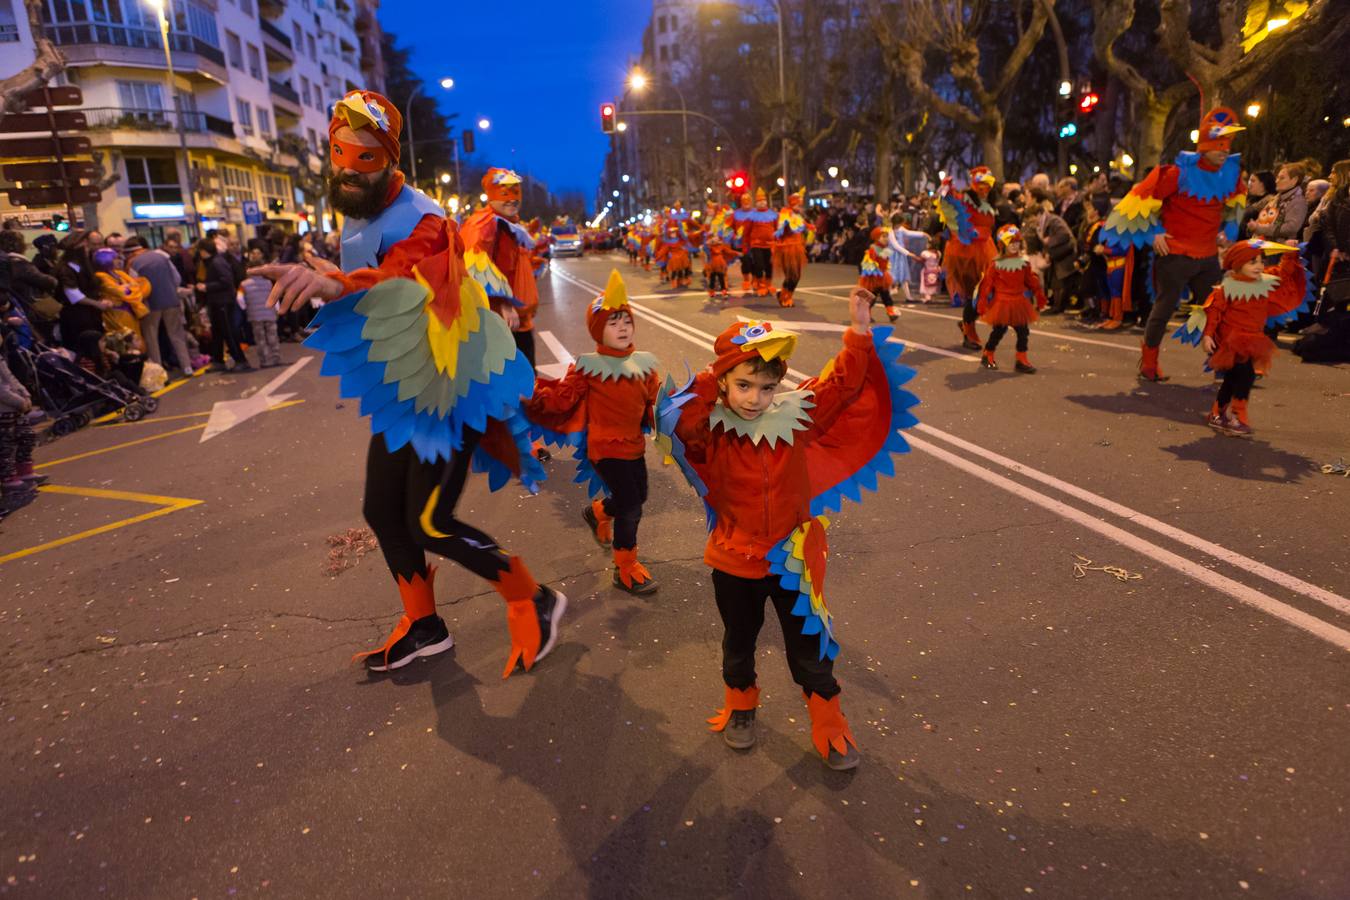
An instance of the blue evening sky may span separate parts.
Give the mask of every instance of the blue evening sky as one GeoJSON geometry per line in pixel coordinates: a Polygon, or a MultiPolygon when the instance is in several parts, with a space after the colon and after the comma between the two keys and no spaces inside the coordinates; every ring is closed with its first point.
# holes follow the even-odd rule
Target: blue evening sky
{"type": "MultiPolygon", "coordinates": [[[[602,101],[618,99],[629,59],[640,56],[642,33],[652,9],[645,0],[592,0],[549,2],[522,0],[440,3],[435,0],[383,0],[379,15],[383,27],[396,35],[399,45],[411,48],[413,69],[429,83],[424,90],[442,93],[442,110],[457,113],[456,132],[485,116],[492,122],[488,132],[477,131],[477,159],[489,165],[507,166],[545,181],[553,192],[580,190],[592,201],[609,141],[600,129],[599,108],[602,101]],[[455,78],[455,88],[442,92],[437,82],[446,75],[455,78]]],[[[390,98],[401,105],[405,98],[390,98]]]]}

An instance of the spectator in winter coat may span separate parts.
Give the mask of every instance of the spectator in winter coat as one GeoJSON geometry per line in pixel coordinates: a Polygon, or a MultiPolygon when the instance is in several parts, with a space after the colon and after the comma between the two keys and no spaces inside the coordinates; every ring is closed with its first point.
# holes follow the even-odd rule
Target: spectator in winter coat
{"type": "Polygon", "coordinates": [[[1258,236],[1282,243],[1296,242],[1307,217],[1307,206],[1302,187],[1304,171],[1299,164],[1289,163],[1280,167],[1275,176],[1276,193],[1274,199],[1249,226],[1249,233],[1253,236],[1258,236]]]}
{"type": "Polygon", "coordinates": [[[100,299],[100,291],[95,278],[90,254],[92,248],[102,247],[103,237],[98,232],[74,231],[61,241],[61,257],[56,271],[64,303],[59,318],[61,339],[66,347],[84,356],[90,347],[95,347],[104,334],[102,311],[112,307],[111,303],[100,299]]]}
{"type": "Polygon", "coordinates": [[[24,317],[37,331],[38,336],[45,342],[51,342],[54,321],[49,311],[39,310],[39,303],[50,308],[51,300],[58,292],[58,281],[54,276],[43,273],[23,255],[25,247],[23,232],[16,230],[0,230],[0,286],[7,285],[9,294],[17,304],[24,317]]]}
{"type": "MultiPolygon", "coordinates": [[[[260,368],[269,368],[281,365],[277,327],[277,316],[275,308],[268,306],[267,300],[273,286],[272,281],[256,276],[249,276],[241,283],[238,295],[250,326],[259,354],[260,368]]],[[[249,250],[248,268],[259,267],[268,261],[261,246],[257,246],[249,250]]]]}
{"type": "Polygon", "coordinates": [[[240,372],[253,371],[243,350],[238,333],[234,326],[231,310],[235,303],[237,287],[231,262],[221,249],[224,239],[203,238],[195,244],[196,291],[199,304],[206,307],[210,320],[211,338],[209,351],[216,369],[221,372],[226,369],[225,354],[227,349],[235,365],[233,371],[240,372]]]}
{"type": "Polygon", "coordinates": [[[149,250],[141,238],[133,236],[124,245],[128,269],[136,277],[145,279],[151,287],[145,301],[148,312],[140,321],[141,332],[150,359],[168,369],[161,357],[160,336],[162,325],[175,358],[174,362],[184,378],[192,374],[191,361],[186,341],[183,306],[179,293],[181,282],[179,273],[170,254],[161,249],[149,250]]]}

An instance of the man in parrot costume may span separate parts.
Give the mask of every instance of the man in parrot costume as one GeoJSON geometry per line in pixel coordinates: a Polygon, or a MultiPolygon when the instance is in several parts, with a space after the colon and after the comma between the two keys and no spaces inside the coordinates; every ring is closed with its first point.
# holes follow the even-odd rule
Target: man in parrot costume
{"type": "Polygon", "coordinates": [[[768,296],[772,288],[773,274],[773,250],[777,228],[778,213],[769,207],[767,196],[762,188],[756,188],[754,208],[745,213],[742,239],[747,252],[742,258],[742,269],[749,272],[752,290],[756,296],[768,296]]]}
{"type": "Polygon", "coordinates": [[[533,367],[535,363],[533,319],[538,307],[538,294],[534,267],[535,239],[521,222],[522,178],[516,173],[508,169],[494,167],[487,170],[481,180],[482,189],[488,198],[487,205],[473,213],[463,224],[461,232],[466,249],[479,252],[468,273],[484,288],[495,311],[501,314],[510,327],[517,345],[533,367]],[[491,261],[492,267],[484,266],[483,261],[491,261]]]}
{"type": "Polygon", "coordinates": [[[528,670],[553,649],[567,601],[564,595],[536,582],[521,557],[509,555],[489,536],[455,517],[455,506],[471,468],[488,471],[493,490],[517,476],[530,481],[543,476],[528,451],[528,425],[520,411],[520,398],[533,390],[533,371],[479,282],[468,274],[476,268],[505,281],[484,253],[466,249],[456,227],[432,199],[405,184],[397,167],[402,116],[385,97],[370,91],[352,91],[336,104],[329,128],[331,173],[327,187],[332,207],[345,216],[341,244],[341,271],[319,272],[302,265],[263,265],[249,271],[275,282],[269,301],[283,313],[319,297],[327,301],[314,320],[316,330],[305,343],[324,352],[322,374],[340,377],[340,395],[359,400],[361,413],[372,417],[363,510],[398,587],[404,614],[382,647],[357,655],[370,671],[383,672],[450,649],[454,642],[435,606],[434,575],[424,556],[428,550],[453,560],[491,583],[506,603],[511,649],[503,678],[520,662],[528,670]]]}
{"type": "Polygon", "coordinates": [[[975,325],[978,318],[975,300],[980,279],[996,256],[992,232],[995,221],[995,211],[988,201],[988,195],[996,180],[987,166],[976,166],[969,171],[969,187],[958,191],[950,177],[944,179],[934,204],[948,233],[943,259],[948,288],[954,304],[963,307],[962,320],[959,325],[965,349],[983,350],[975,325]]]}
{"type": "Polygon", "coordinates": [[[1138,371],[1141,379],[1154,382],[1166,381],[1159,367],[1159,350],[1169,322],[1185,289],[1194,298],[1205,297],[1223,275],[1218,256],[1218,239],[1221,231],[1230,242],[1236,240],[1246,198],[1240,155],[1229,152],[1234,135],[1244,130],[1233,110],[1219,106],[1206,113],[1197,132],[1197,150],[1179,152],[1174,164],[1158,165],[1115,206],[1102,229],[1100,239],[1118,250],[1151,247],[1154,254],[1152,269],[1154,301],[1145,329],[1138,371]]]}
{"type": "Polygon", "coordinates": [[[843,496],[859,501],[861,488],[875,489],[878,474],[894,475],[892,455],[909,449],[900,431],[917,423],[910,410],[918,399],[902,387],[915,373],[897,362],[903,346],[889,341],[890,327],[870,328],[871,293],[856,288],[850,298],[852,328],[844,333],[844,346],[818,377],[805,380],[796,391],[777,393],[798,336],[764,321],[733,323],[716,338],[714,362],[679,390],[668,379],[658,406],[658,440],[704,501],[710,529],[703,560],[711,567],[715,600],[724,625],[723,653],[724,707],[709,722],[733,748],[746,749],[755,743],[755,711],[759,704],[754,651],[768,600],[781,622],[791,676],[804,692],[812,724],[812,743],[828,767],[841,770],[854,768],[861,758],[839,703],[840,688],[832,669],[839,647],[823,594],[827,553],[825,512],[841,507],[843,496]]]}

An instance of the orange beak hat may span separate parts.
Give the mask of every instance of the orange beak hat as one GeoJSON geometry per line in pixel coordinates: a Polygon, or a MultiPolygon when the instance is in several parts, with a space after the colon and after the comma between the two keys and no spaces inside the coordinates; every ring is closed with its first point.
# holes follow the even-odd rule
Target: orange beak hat
{"type": "Polygon", "coordinates": [[[972,188],[982,188],[987,191],[991,189],[997,181],[987,166],[976,166],[970,170],[969,175],[970,184],[972,188]]]}
{"type": "Polygon", "coordinates": [[[364,173],[373,172],[396,165],[400,157],[401,113],[388,99],[378,93],[370,91],[352,91],[335,104],[328,131],[330,142],[330,160],[335,168],[347,168],[364,173]],[[335,139],[336,132],[345,125],[356,131],[368,128],[379,143],[378,149],[335,139]]]}
{"type": "Polygon", "coordinates": [[[597,344],[601,344],[605,326],[610,316],[619,312],[627,312],[631,315],[625,283],[617,269],[612,268],[605,290],[587,309],[587,329],[597,344]]]}
{"type": "Polygon", "coordinates": [[[713,374],[720,377],[741,363],[758,357],[765,360],[780,359],[787,360],[795,350],[799,336],[792,331],[776,329],[768,322],[746,321],[734,323],[720,334],[714,344],[716,358],[712,365],[713,374]]]}
{"type": "Polygon", "coordinates": [[[1225,253],[1222,260],[1224,270],[1235,271],[1252,259],[1268,254],[1298,252],[1297,247],[1264,240],[1258,237],[1233,243],[1225,253]]]}
{"type": "Polygon", "coordinates": [[[1012,224],[1006,224],[999,228],[996,234],[996,240],[1001,248],[1006,249],[1009,245],[1015,241],[1021,241],[1021,236],[1020,231],[1016,225],[1012,224]]]}
{"type": "Polygon", "coordinates": [[[767,196],[763,188],[761,187],[756,189],[754,199],[756,203],[763,201],[767,201],[767,196]]]}
{"type": "Polygon", "coordinates": [[[1218,150],[1226,152],[1230,149],[1233,138],[1237,133],[1246,130],[1244,126],[1239,125],[1237,115],[1232,109],[1225,107],[1216,107],[1205,114],[1198,131],[1197,148],[1199,152],[1218,150]]]}
{"type": "Polygon", "coordinates": [[[788,199],[788,203],[791,208],[797,208],[804,202],[806,190],[804,186],[797,191],[790,195],[788,199]]]}
{"type": "Polygon", "coordinates": [[[487,170],[481,181],[483,191],[490,201],[519,202],[522,196],[521,184],[522,180],[518,174],[508,169],[494,167],[487,170]]]}

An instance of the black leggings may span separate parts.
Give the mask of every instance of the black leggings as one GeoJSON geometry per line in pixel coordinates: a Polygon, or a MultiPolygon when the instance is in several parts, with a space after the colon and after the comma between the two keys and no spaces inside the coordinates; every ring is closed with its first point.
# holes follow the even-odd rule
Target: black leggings
{"type": "Polygon", "coordinates": [[[209,351],[214,363],[223,364],[225,360],[226,349],[237,364],[246,365],[248,361],[240,343],[239,334],[235,327],[229,306],[211,303],[207,305],[211,331],[211,339],[209,351]]]}
{"type": "Polygon", "coordinates": [[[644,457],[633,460],[607,458],[598,460],[593,464],[611,493],[603,502],[604,513],[613,518],[613,548],[617,550],[635,549],[637,545],[637,532],[643,506],[648,496],[648,475],[644,457]]]}
{"type": "Polygon", "coordinates": [[[726,291],[726,272],[710,272],[708,275],[708,289],[711,291],[726,291]]]}
{"type": "MultiPolygon", "coordinates": [[[[1029,326],[1025,325],[1012,326],[1016,336],[1016,352],[1027,352],[1029,345],[1029,326]]],[[[991,352],[995,350],[1008,330],[1009,326],[1003,325],[998,325],[992,327],[985,349],[991,352]]]]}
{"type": "Polygon", "coordinates": [[[757,579],[742,578],[714,568],[712,575],[716,603],[724,625],[723,654],[723,675],[726,686],[745,691],[756,684],[755,657],[757,637],[765,619],[765,599],[772,602],[784,634],[785,654],[793,680],[808,694],[814,693],[828,700],[841,691],[833,675],[833,660],[819,657],[819,636],[802,634],[803,618],[790,613],[799,595],[783,588],[776,576],[757,579]]]}
{"type": "Polygon", "coordinates": [[[1248,399],[1256,378],[1254,367],[1251,361],[1235,362],[1225,374],[1219,389],[1216,400],[1220,408],[1227,406],[1232,399],[1244,400],[1248,399]]]}
{"type": "Polygon", "coordinates": [[[533,368],[535,367],[535,345],[534,332],[532,329],[527,331],[516,331],[512,332],[517,347],[533,368]]]}
{"type": "Polygon", "coordinates": [[[368,452],[363,515],[375,535],[393,576],[410,580],[413,575],[425,575],[427,570],[424,551],[432,551],[461,565],[491,582],[510,567],[509,558],[490,536],[454,518],[454,509],[468,475],[471,457],[481,435],[466,428],[463,448],[447,462],[425,463],[418,458],[410,443],[391,453],[381,435],[373,435],[368,452]],[[431,516],[432,528],[446,537],[431,537],[422,526],[420,518],[432,490],[439,485],[441,492],[431,516]]]}
{"type": "Polygon", "coordinates": [[[872,291],[874,298],[871,305],[881,304],[888,308],[894,305],[893,299],[889,288],[882,287],[872,291]]]}
{"type": "Polygon", "coordinates": [[[755,248],[751,247],[742,258],[742,269],[750,277],[772,279],[772,252],[770,248],[755,248]]]}
{"type": "Polygon", "coordinates": [[[978,319],[978,311],[975,299],[971,296],[964,299],[962,315],[962,321],[966,324],[974,324],[978,319]]]}

